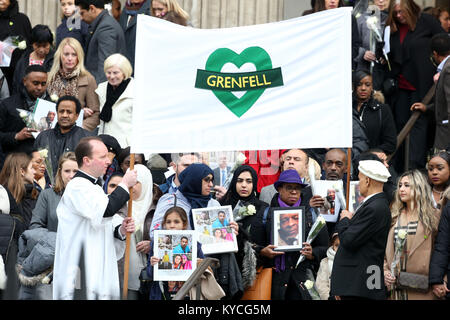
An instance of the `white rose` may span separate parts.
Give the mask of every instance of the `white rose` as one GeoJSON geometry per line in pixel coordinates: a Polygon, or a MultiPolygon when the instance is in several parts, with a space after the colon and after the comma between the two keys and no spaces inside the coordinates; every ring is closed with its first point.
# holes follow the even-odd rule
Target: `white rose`
{"type": "Polygon", "coordinates": [[[405,239],[406,235],[407,235],[407,231],[402,229],[398,231],[398,237],[401,239],[405,239]]]}
{"type": "Polygon", "coordinates": [[[256,213],[256,209],[254,205],[249,205],[247,208],[247,210],[249,214],[252,214],[256,213]]]}
{"type": "Polygon", "coordinates": [[[57,102],[59,98],[58,95],[54,94],[53,93],[50,97],[53,102],[57,102]]]}
{"type": "Polygon", "coordinates": [[[20,113],[19,114],[22,119],[28,117],[28,113],[24,111],[20,111],[20,113]]]}
{"type": "Polygon", "coordinates": [[[322,215],[318,215],[320,216],[316,219],[322,224],[325,224],[326,222],[323,216],[322,215]]]}
{"type": "Polygon", "coordinates": [[[48,150],[46,149],[41,149],[43,150],[39,150],[39,153],[42,158],[47,158],[48,154],[48,150]]]}
{"type": "Polygon", "coordinates": [[[306,288],[309,290],[313,288],[314,284],[314,282],[310,280],[306,280],[308,281],[304,281],[306,282],[304,283],[306,288]]]}
{"type": "Polygon", "coordinates": [[[19,41],[18,48],[21,50],[25,50],[27,46],[26,41],[21,41],[20,43],[19,41]]]}

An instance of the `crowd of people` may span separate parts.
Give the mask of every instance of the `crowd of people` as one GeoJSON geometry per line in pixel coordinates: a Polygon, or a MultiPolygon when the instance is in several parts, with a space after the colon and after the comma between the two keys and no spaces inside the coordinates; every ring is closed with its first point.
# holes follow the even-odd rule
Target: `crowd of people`
{"type": "Polygon", "coordinates": [[[227,228],[236,236],[238,252],[204,255],[201,243],[197,243],[198,264],[208,257],[219,259],[219,267],[206,269],[212,282],[219,287],[216,299],[239,300],[258,279],[260,267],[272,270],[270,299],[275,300],[309,300],[316,297],[306,284],[309,279],[321,300],[376,299],[408,300],[419,299],[450,299],[448,283],[450,256],[450,135],[448,124],[450,116],[450,24],[448,8],[421,8],[412,0],[377,0],[371,1],[313,0],[308,14],[352,4],[353,144],[351,155],[345,149],[289,149],[264,151],[242,150],[247,160],[232,168],[226,155],[219,156],[217,168],[211,168],[207,157],[200,153],[158,154],[130,154],[133,103],[137,15],[144,14],[193,28],[188,13],[174,0],[127,0],[122,9],[120,1],[86,0],[60,0],[61,22],[54,34],[48,26],[40,24],[33,27],[16,0],[0,0],[0,41],[10,37],[26,41],[26,48],[15,48],[9,67],[1,67],[0,135],[0,295],[5,299],[121,299],[126,284],[128,299],[151,300],[172,299],[183,285],[181,281],[154,281],[154,266],[171,264],[180,269],[192,269],[184,243],[174,261],[154,256],[155,230],[194,230],[193,209],[230,206],[234,212],[245,206],[255,209],[238,221],[227,221],[224,212],[217,219],[216,231],[227,228]],[[329,199],[315,193],[314,180],[342,181],[346,194],[349,180],[358,181],[362,200],[355,211],[336,200],[337,222],[328,222],[311,242],[305,239],[329,204],[329,199]],[[22,113],[33,113],[37,99],[55,102],[57,120],[53,127],[39,128],[22,113]],[[279,232],[279,245],[300,245],[301,249],[286,252],[278,250],[274,242],[274,210],[303,207],[301,216],[284,215],[279,232]],[[398,145],[397,137],[413,114],[419,115],[404,143],[398,145]],[[303,223],[304,243],[295,243],[298,221],[303,223]],[[128,257],[126,251],[127,236],[130,241],[128,257]]]}

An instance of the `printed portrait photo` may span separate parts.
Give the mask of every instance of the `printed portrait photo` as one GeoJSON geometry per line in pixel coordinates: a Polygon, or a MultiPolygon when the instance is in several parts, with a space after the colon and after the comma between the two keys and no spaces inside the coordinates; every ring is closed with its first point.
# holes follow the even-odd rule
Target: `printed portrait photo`
{"type": "Polygon", "coordinates": [[[302,231],[303,226],[302,215],[302,209],[296,209],[294,210],[274,210],[273,237],[274,245],[278,247],[274,250],[284,251],[289,250],[300,249],[302,246],[302,231]]]}

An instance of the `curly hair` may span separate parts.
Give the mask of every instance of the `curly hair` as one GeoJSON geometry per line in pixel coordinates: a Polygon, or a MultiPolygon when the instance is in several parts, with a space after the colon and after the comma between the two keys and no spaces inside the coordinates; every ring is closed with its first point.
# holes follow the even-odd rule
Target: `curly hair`
{"type": "Polygon", "coordinates": [[[432,193],[430,185],[428,184],[426,176],[418,170],[410,170],[402,174],[399,178],[397,184],[397,188],[391,208],[392,220],[392,224],[395,224],[402,211],[406,209],[407,204],[400,199],[399,192],[399,184],[404,177],[408,177],[411,190],[411,208],[413,212],[417,212],[418,218],[426,230],[433,232],[437,231],[438,221],[436,215],[436,211],[433,205],[433,201],[431,197],[432,193]]]}

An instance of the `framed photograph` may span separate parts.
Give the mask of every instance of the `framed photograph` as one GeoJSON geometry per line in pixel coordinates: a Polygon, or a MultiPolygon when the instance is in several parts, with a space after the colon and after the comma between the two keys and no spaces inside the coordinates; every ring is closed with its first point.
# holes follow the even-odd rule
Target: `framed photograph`
{"type": "Polygon", "coordinates": [[[364,197],[360,194],[359,185],[359,181],[350,181],[349,196],[349,200],[350,204],[349,207],[349,211],[354,213],[365,197],[364,197]]]}
{"type": "Polygon", "coordinates": [[[325,205],[318,209],[319,213],[323,215],[324,219],[328,222],[337,222],[340,210],[346,208],[343,189],[343,181],[341,180],[333,181],[335,180],[315,180],[312,186],[313,195],[318,195],[325,199],[325,205]]]}
{"type": "Polygon", "coordinates": [[[197,235],[195,231],[191,230],[155,230],[154,241],[154,255],[160,258],[159,263],[154,266],[154,281],[186,281],[195,270],[197,266],[197,235]]]}
{"type": "Polygon", "coordinates": [[[301,249],[305,238],[305,207],[285,208],[279,207],[281,208],[272,208],[272,233],[271,231],[272,239],[272,243],[276,246],[275,251],[297,251],[301,249]]]}
{"type": "Polygon", "coordinates": [[[202,251],[206,254],[212,254],[230,252],[238,252],[237,240],[232,228],[230,226],[230,222],[234,221],[233,219],[232,206],[222,206],[220,207],[213,207],[194,209],[192,211],[195,231],[196,229],[199,241],[202,245],[202,251]]]}
{"type": "MultiPolygon", "coordinates": [[[[37,136],[40,132],[45,130],[54,128],[57,123],[56,103],[38,98],[34,109],[33,116],[34,121],[37,125],[37,130],[40,131],[33,134],[37,136]]],[[[82,127],[83,115],[84,111],[81,110],[75,125],[82,127]]]]}

